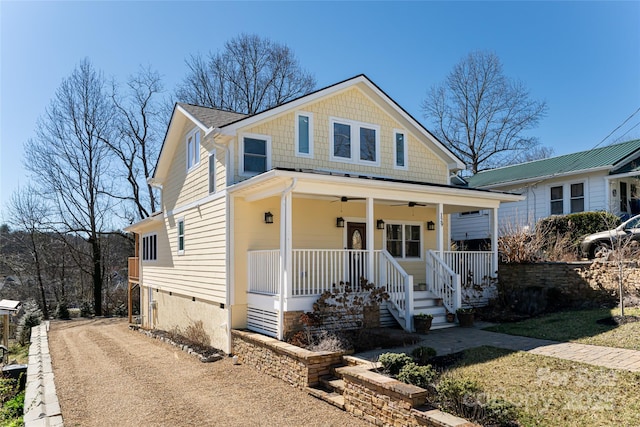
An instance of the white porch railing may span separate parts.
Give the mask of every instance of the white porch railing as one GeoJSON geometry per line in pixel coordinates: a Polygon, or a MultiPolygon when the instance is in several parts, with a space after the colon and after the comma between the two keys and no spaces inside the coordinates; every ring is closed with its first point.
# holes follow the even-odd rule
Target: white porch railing
{"type": "Polygon", "coordinates": [[[248,291],[252,293],[258,293],[272,295],[276,295],[279,293],[280,271],[280,250],[260,250],[248,252],[248,291]]]}
{"type": "Polygon", "coordinates": [[[455,312],[461,305],[461,295],[460,276],[447,265],[444,260],[439,257],[438,252],[429,249],[426,254],[426,274],[427,284],[430,291],[443,300],[443,304],[449,312],[455,312]]]}
{"type": "Polygon", "coordinates": [[[488,279],[496,276],[496,272],[492,269],[492,252],[488,251],[444,251],[443,256],[444,262],[456,273],[459,275],[463,284],[471,285],[475,284],[480,285],[488,282],[488,279]]]}
{"type": "Polygon", "coordinates": [[[408,331],[412,331],[412,320],[414,308],[413,287],[413,276],[408,274],[386,250],[379,251],[379,271],[380,281],[382,285],[386,286],[387,292],[390,296],[389,302],[398,313],[396,320],[400,323],[404,320],[403,328],[408,331]]]}

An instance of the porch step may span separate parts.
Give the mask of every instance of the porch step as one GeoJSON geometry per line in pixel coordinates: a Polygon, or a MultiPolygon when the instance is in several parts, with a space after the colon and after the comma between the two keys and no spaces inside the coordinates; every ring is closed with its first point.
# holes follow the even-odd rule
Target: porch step
{"type": "Polygon", "coordinates": [[[345,386],[344,380],[340,378],[332,377],[327,377],[319,379],[323,387],[328,390],[341,394],[344,392],[345,386]]]}

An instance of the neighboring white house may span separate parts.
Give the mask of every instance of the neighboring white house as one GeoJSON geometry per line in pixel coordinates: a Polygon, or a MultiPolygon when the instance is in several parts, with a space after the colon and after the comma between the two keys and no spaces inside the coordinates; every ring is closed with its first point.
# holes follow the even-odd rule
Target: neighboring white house
{"type": "Polygon", "coordinates": [[[146,328],[184,328],[192,322],[201,322],[215,347],[231,352],[231,328],[245,328],[281,338],[289,332],[288,325],[310,309],[321,293],[342,281],[356,284],[362,278],[385,288],[390,295],[385,315],[392,315],[403,328],[412,330],[412,314],[426,312],[444,316],[444,310],[454,311],[463,304],[460,275],[467,277],[470,268],[478,278],[494,275],[498,264],[498,251],[449,253],[449,216],[471,210],[489,210],[495,219],[500,202],[519,200],[518,196],[451,185],[450,178],[465,165],[367,77],[360,75],[251,116],[184,104],[175,107],[151,183],[162,191],[162,211],[126,228],[136,235],[136,256],[129,260],[129,290],[139,287],[141,298],[141,325],[146,328]],[[413,283],[427,283],[430,290],[414,289],[413,283]]]}
{"type": "MultiPolygon", "coordinates": [[[[480,172],[466,179],[469,188],[495,190],[524,195],[524,200],[502,204],[499,210],[499,231],[504,234],[509,228],[532,226],[540,219],[550,216],[587,211],[607,211],[623,217],[640,213],[640,181],[640,139],[594,149],[480,172]]],[[[451,219],[452,239],[458,242],[467,242],[466,246],[473,247],[490,238],[489,211],[475,210],[468,212],[454,214],[451,219]]]]}

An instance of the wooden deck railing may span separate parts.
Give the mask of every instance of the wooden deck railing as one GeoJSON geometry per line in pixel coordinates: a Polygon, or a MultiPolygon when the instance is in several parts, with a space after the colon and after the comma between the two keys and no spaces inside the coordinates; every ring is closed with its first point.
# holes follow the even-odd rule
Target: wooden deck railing
{"type": "Polygon", "coordinates": [[[135,281],[135,282],[139,281],[139,258],[137,257],[129,257],[128,260],[128,275],[129,281],[135,281]]]}

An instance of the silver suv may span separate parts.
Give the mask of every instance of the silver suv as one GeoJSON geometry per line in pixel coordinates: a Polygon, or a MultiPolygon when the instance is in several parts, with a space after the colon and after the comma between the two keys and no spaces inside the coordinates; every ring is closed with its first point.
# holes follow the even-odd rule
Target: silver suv
{"type": "Polygon", "coordinates": [[[618,242],[636,242],[640,241],[640,214],[632,217],[614,229],[609,230],[588,235],[584,237],[581,243],[581,253],[591,259],[606,256],[618,242]]]}

